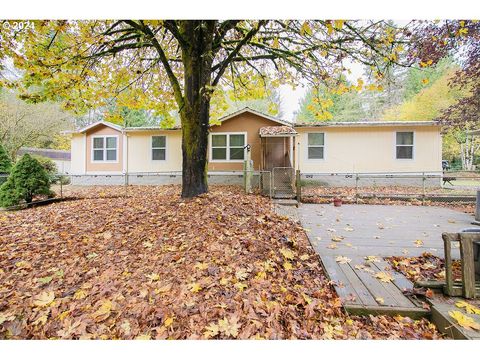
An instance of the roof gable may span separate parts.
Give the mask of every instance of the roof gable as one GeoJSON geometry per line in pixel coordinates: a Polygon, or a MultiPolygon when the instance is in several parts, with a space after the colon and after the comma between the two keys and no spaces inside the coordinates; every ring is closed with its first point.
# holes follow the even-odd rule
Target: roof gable
{"type": "Polygon", "coordinates": [[[237,116],[248,112],[249,113],[262,117],[271,121],[280,124],[278,125],[291,126],[293,125],[291,123],[274,117],[255,110],[248,107],[245,107],[245,108],[229,114],[225,116],[220,118],[218,121],[221,123],[237,116]]]}
{"type": "Polygon", "coordinates": [[[105,121],[101,120],[103,121],[98,121],[85,127],[78,130],[77,133],[83,133],[94,128],[98,126],[103,125],[105,126],[121,132],[123,129],[121,126],[114,124],[110,122],[105,121]]]}

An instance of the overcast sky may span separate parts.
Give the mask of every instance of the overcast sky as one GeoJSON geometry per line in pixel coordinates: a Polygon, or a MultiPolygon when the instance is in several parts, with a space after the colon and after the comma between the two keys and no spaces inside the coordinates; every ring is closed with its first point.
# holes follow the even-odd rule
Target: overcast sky
{"type": "MultiPolygon", "coordinates": [[[[283,116],[284,120],[290,121],[294,120],[293,116],[295,111],[297,111],[299,107],[299,102],[307,91],[307,87],[298,86],[294,91],[290,85],[283,85],[279,89],[281,96],[281,108],[283,112],[283,116]]],[[[364,71],[363,66],[357,63],[347,62],[349,63],[345,66],[350,69],[351,73],[349,74],[345,74],[349,81],[356,82],[358,78],[362,78],[364,71]]]]}

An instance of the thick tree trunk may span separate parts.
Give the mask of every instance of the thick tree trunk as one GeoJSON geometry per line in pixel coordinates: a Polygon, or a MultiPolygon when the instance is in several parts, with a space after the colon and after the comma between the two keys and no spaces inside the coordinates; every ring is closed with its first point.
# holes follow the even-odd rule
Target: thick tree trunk
{"type": "Polygon", "coordinates": [[[211,91],[210,85],[211,81],[211,68],[213,59],[212,52],[214,21],[185,21],[181,30],[187,42],[182,51],[182,59],[184,67],[184,103],[180,111],[182,127],[182,150],[183,154],[182,181],[182,197],[190,198],[208,192],[207,175],[207,155],[209,120],[209,114],[211,91]]]}

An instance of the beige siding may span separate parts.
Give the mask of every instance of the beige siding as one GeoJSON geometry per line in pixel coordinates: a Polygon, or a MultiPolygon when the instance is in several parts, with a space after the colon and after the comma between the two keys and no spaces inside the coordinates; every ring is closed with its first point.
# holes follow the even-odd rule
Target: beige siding
{"type": "Polygon", "coordinates": [[[141,172],[181,171],[182,167],[181,130],[175,130],[173,131],[133,131],[127,133],[128,140],[127,141],[128,162],[127,166],[130,173],[141,172]],[[166,135],[166,160],[152,160],[151,138],[156,135],[166,135]]]}
{"type": "Polygon", "coordinates": [[[421,127],[392,126],[386,127],[374,126],[350,127],[315,127],[311,128],[297,127],[296,154],[300,170],[307,173],[324,172],[328,173],[337,172],[441,172],[441,156],[442,144],[439,126],[421,127]],[[396,131],[414,131],[414,160],[398,160],[395,155],[396,131]],[[308,132],[325,132],[325,150],[324,160],[308,160],[307,155],[307,136],[308,132]]]}
{"type": "Polygon", "coordinates": [[[122,132],[111,128],[104,125],[100,125],[86,132],[86,173],[102,173],[104,172],[121,173],[123,168],[123,139],[122,132]],[[92,155],[92,142],[93,137],[98,135],[113,135],[118,136],[117,162],[93,162],[92,155]]]}
{"type": "Polygon", "coordinates": [[[85,142],[86,139],[84,134],[73,134],[71,141],[71,162],[70,173],[75,174],[85,174],[86,155],[85,142]]]}
{"type": "MultiPolygon", "coordinates": [[[[219,126],[214,126],[210,129],[210,133],[235,132],[247,132],[247,143],[251,145],[251,158],[253,161],[254,170],[259,170],[261,161],[261,143],[259,133],[260,128],[266,126],[275,126],[280,124],[252,113],[246,112],[222,122],[219,126]]],[[[208,170],[213,171],[222,171],[243,170],[243,162],[210,162],[208,166],[208,170]]],[[[210,157],[210,144],[209,146],[208,156],[210,157]]]]}

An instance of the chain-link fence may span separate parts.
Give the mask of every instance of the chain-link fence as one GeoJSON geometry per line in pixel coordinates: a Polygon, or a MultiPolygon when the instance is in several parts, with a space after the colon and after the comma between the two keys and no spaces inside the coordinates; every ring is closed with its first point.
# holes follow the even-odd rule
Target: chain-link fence
{"type": "MultiPolygon", "coordinates": [[[[35,198],[33,202],[28,204],[24,203],[19,206],[12,207],[12,209],[25,207],[29,205],[42,204],[58,201],[66,198],[73,199],[106,198],[104,197],[125,197],[129,196],[141,186],[150,186],[173,185],[182,184],[182,176],[181,172],[152,172],[150,173],[106,174],[89,174],[85,175],[69,174],[62,174],[50,175],[52,186],[53,195],[49,197],[45,196],[39,196],[35,198]]],[[[250,171],[250,192],[272,198],[273,193],[272,176],[270,171],[250,171]]],[[[231,171],[227,172],[209,172],[207,175],[209,185],[225,185],[238,186],[245,189],[245,181],[247,172],[243,171],[231,171]]],[[[6,181],[9,175],[0,173],[0,185],[6,181]]]]}
{"type": "Polygon", "coordinates": [[[475,202],[477,190],[480,190],[480,172],[459,172],[425,173],[390,173],[386,174],[370,173],[302,173],[300,183],[303,200],[308,201],[321,200],[330,201],[335,197],[341,197],[344,202],[360,202],[366,199],[382,199],[405,200],[455,202],[475,202]]]}

